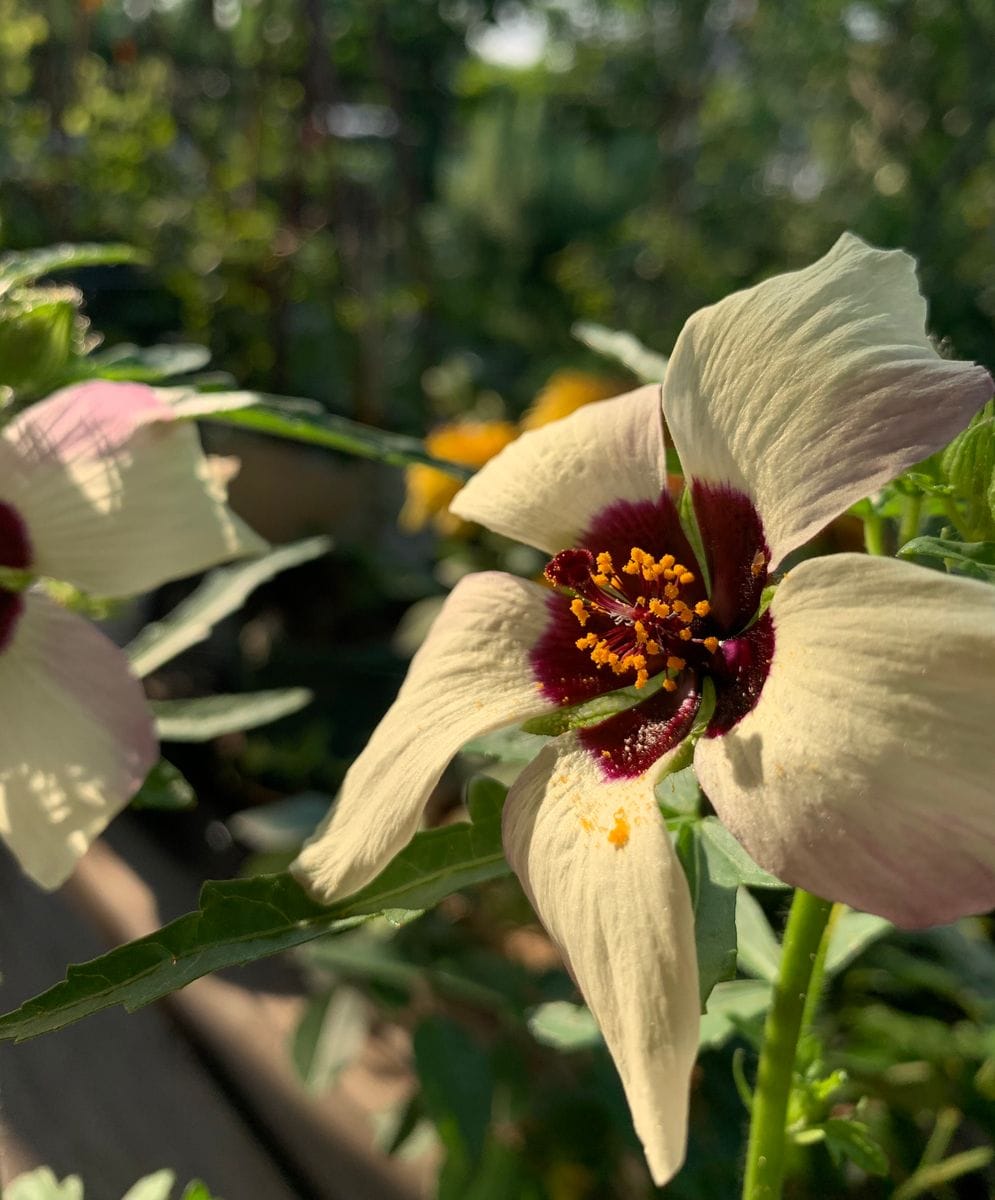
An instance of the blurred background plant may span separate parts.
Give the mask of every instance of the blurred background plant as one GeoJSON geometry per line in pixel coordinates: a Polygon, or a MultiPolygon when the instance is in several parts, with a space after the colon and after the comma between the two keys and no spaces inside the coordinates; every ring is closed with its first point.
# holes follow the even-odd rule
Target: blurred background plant
{"type": "MultiPolygon", "coordinates": [[[[122,243],[115,266],[79,258],[53,282],[38,269],[0,279],[0,400],[29,402],[63,381],[93,373],[307,397],[323,412],[422,437],[432,455],[476,468],[519,433],[583,404],[659,377],[684,318],[733,289],[818,257],[844,228],[918,257],[933,332],[961,356],[995,363],[995,9],[985,0],[826,0],[804,5],[733,0],[208,0],[0,0],[0,245],[12,251],[64,241],[122,243]]],[[[310,687],[315,704],[278,725],[196,746],[166,746],[202,800],[193,813],[133,813],[199,877],[284,866],[391,698],[442,594],[465,571],[497,565],[529,576],[542,568],[537,555],[455,522],[444,511],[458,481],[421,463],[400,472],[211,426],[208,444],[244,460],[233,500],[275,542],[332,532],[335,553],[264,584],[216,637],[151,676],[151,694],[175,700],[204,689],[310,687]]],[[[383,1113],[376,1136],[388,1150],[438,1156],[439,1196],[475,1200],[627,1200],[652,1194],[614,1073],[587,1016],[513,880],[459,894],[413,922],[377,921],[299,952],[310,995],[291,1052],[308,1087],[327,1088],[370,1031],[390,1024],[422,1085],[409,1102],[383,1113]]],[[[981,1200],[995,1190],[995,962],[990,921],[913,936],[858,926],[840,956],[800,1105],[792,1197],[981,1200]]],[[[689,1164],[666,1194],[693,1200],[736,1194],[748,1094],[740,1056],[755,1043],[784,909],[778,890],[737,902],[736,884],[757,880],[729,869],[712,890],[708,920],[739,930],[739,958],[720,964],[695,1092],[689,1164]]],[[[959,503],[953,489],[965,455],[949,452],[857,512],[889,551],[922,533],[911,553],[950,566],[949,544],[928,544],[949,520],[965,535],[964,570],[991,579],[995,561],[970,551],[970,537],[991,535],[991,510],[959,503]]],[[[440,786],[433,816],[450,820],[477,771],[508,783],[535,745],[509,738],[471,748],[440,786]]],[[[180,584],[149,601],[157,617],[190,591],[180,584]]],[[[846,547],[863,527],[842,521],[830,536],[846,547]]]]}

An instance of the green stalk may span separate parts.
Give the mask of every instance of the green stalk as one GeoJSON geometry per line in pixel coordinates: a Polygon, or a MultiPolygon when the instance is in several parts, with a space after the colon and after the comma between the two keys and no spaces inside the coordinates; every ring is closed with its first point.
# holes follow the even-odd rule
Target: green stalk
{"type": "Polygon", "coordinates": [[[874,511],[869,511],[863,518],[865,549],[869,555],[884,556],[888,554],[884,541],[884,519],[874,511]]]}
{"type": "Polygon", "coordinates": [[[794,896],[785,934],[779,976],[766,1020],[753,1104],[742,1200],[781,1200],[784,1175],[788,1106],[794,1077],[797,1049],[808,997],[832,907],[831,903],[798,889],[794,896]]]}
{"type": "Polygon", "coordinates": [[[919,533],[923,498],[919,495],[913,495],[905,498],[898,536],[898,545],[902,546],[916,537],[919,533]]]}

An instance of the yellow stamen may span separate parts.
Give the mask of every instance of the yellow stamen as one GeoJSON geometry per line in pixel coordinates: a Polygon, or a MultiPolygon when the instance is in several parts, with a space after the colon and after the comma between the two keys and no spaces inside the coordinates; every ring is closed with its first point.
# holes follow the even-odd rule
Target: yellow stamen
{"type": "Polygon", "coordinates": [[[588,619],[588,613],[584,601],[578,597],[573,600],[570,605],[570,610],[577,619],[582,627],[585,625],[588,619]]]}
{"type": "Polygon", "coordinates": [[[672,655],[668,656],[666,665],[668,670],[678,672],[684,669],[687,661],[677,656],[672,655]]]}
{"type": "Polygon", "coordinates": [[[695,613],[700,617],[705,617],[711,612],[709,601],[705,600],[701,600],[695,604],[694,609],[695,613]]]}
{"type": "Polygon", "coordinates": [[[766,564],[766,558],[762,552],[757,551],[751,563],[751,572],[755,578],[762,573],[766,564]]]}
{"type": "Polygon", "coordinates": [[[584,650],[596,645],[598,641],[597,636],[593,633],[589,633],[576,640],[575,644],[578,649],[584,650]]]}
{"type": "Polygon", "coordinates": [[[704,639],[703,644],[711,653],[715,653],[719,647],[719,639],[713,636],[704,639]]]}
{"type": "Polygon", "coordinates": [[[670,614],[671,610],[669,605],[658,599],[654,598],[649,601],[649,612],[653,615],[660,618],[667,618],[670,614]]]}
{"type": "Polygon", "coordinates": [[[662,689],[668,692],[674,692],[677,688],[677,684],[675,680],[666,677],[662,682],[662,689]]]}
{"type": "Polygon", "coordinates": [[[647,654],[651,656],[655,656],[661,653],[661,647],[659,643],[651,639],[646,642],[645,649],[647,654]]]}
{"type": "Polygon", "coordinates": [[[680,630],[678,635],[681,639],[686,641],[692,639],[692,633],[689,627],[685,627],[680,630]]]}
{"type": "Polygon", "coordinates": [[[686,570],[679,575],[679,583],[686,586],[694,583],[696,578],[692,572],[686,570]]]}
{"type": "Polygon", "coordinates": [[[646,685],[649,679],[649,675],[647,669],[638,669],[636,680],[634,685],[637,690],[640,689],[646,685]]]}

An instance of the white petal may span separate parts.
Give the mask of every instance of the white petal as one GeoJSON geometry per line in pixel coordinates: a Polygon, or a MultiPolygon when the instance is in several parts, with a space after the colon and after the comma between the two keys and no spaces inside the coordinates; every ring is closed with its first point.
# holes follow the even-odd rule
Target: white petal
{"type": "Polygon", "coordinates": [[[267,545],[227,508],[225,482],[202,452],[194,425],[173,420],[173,411],[148,388],[137,385],[97,383],[70,389],[30,408],[2,432],[8,448],[16,454],[20,466],[0,481],[0,494],[17,508],[27,525],[33,551],[34,570],[102,595],[125,595],[140,592],[238,556],[263,552],[267,545]]]}
{"type": "Polygon", "coordinates": [[[513,786],[505,805],[504,837],[507,856],[597,1020],[618,1069],[654,1181],[662,1185],[678,1171],[685,1154],[689,1085],[698,1045],[699,997],[693,918],[687,885],[653,796],[653,781],[660,770],[629,780],[607,782],[591,755],[569,734],[544,750],[513,786]]]}
{"type": "Polygon", "coordinates": [[[141,684],[130,674],[124,654],[91,624],[40,595],[29,594],[12,638],[0,656],[0,832],[27,873],[44,887],[55,888],[64,881],[88,846],[137,791],[159,754],[141,684]]]}
{"type": "Polygon", "coordinates": [[[666,420],[688,477],[698,482],[729,486],[750,496],[763,519],[773,567],[838,514],[950,440],[992,394],[992,381],[982,367],[940,359],[925,336],[926,305],[917,288],[913,259],[901,252],[876,250],[845,234],[823,258],[804,270],[781,275],[733,295],[691,317],[678,340],[663,384],[666,420]]]}
{"type": "Polygon", "coordinates": [[[805,562],[789,573],[773,599],[774,657],[758,705],[725,736],[699,741],[694,762],[702,785],[721,818],[761,865],[787,882],[909,927],[936,924],[995,907],[995,796],[992,779],[995,714],[995,589],[985,584],[951,577],[892,560],[840,555],[805,562]]]}
{"type": "Polygon", "coordinates": [[[425,806],[445,767],[463,744],[476,735],[548,711],[552,705],[541,696],[528,656],[547,621],[545,588],[497,571],[466,576],[451,593],[413,662],[398,697],[347,774],[337,803],[329,818],[303,850],[292,869],[303,884],[325,902],[353,892],[376,876],[417,831],[425,806]]]}
{"type": "Polygon", "coordinates": [[[587,405],[565,418],[521,435],[472,477],[449,506],[453,514],[551,554],[578,544],[585,530],[599,514],[618,501],[657,501],[667,484],[659,385],[649,385],[620,397],[587,405]]]}

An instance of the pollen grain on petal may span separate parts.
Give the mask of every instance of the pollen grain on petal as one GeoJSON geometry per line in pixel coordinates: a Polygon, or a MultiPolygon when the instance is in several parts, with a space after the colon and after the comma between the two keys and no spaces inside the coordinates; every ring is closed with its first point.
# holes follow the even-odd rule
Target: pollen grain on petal
{"type": "Polygon", "coordinates": [[[630,838],[631,827],[624,808],[618,808],[614,814],[614,825],[607,835],[609,843],[619,849],[625,848],[630,838]]]}

